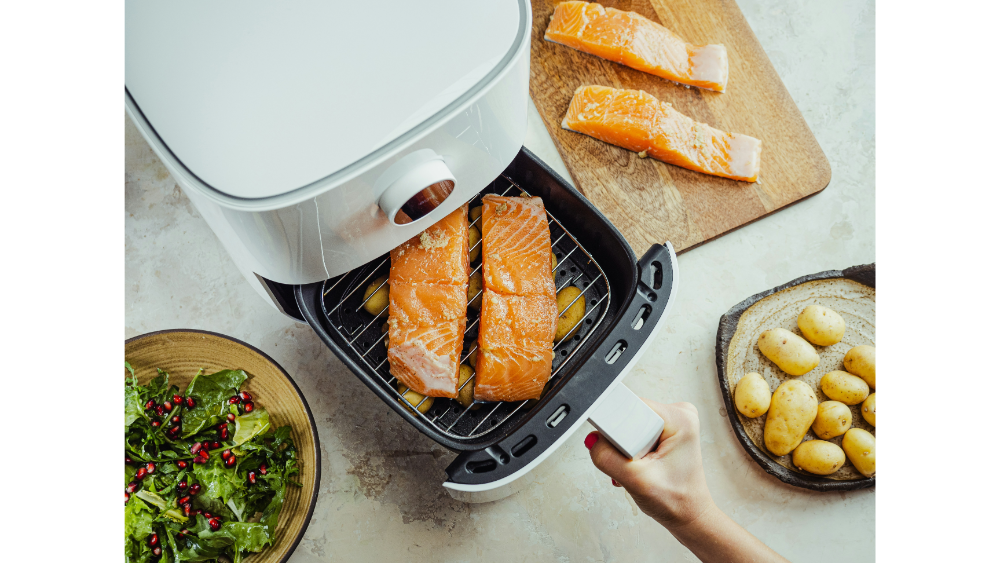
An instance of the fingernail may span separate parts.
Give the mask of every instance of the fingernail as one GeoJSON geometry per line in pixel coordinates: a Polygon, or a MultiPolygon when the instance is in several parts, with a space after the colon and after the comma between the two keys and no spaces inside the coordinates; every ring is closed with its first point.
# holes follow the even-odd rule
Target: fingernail
{"type": "Polygon", "coordinates": [[[621,486],[616,480],[612,478],[612,485],[616,487],[620,487],[621,486]]]}
{"type": "Polygon", "coordinates": [[[588,434],[585,439],[585,445],[588,450],[592,449],[592,447],[597,443],[599,433],[595,431],[588,434]]]}

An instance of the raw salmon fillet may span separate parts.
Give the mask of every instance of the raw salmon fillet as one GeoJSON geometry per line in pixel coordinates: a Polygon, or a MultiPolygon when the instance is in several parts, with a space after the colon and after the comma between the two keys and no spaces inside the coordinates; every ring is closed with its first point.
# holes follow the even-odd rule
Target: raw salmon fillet
{"type": "Polygon", "coordinates": [[[648,156],[668,163],[704,173],[742,181],[755,182],[759,174],[762,145],[760,140],[746,135],[725,132],[695,121],[673,109],[670,105],[641,90],[624,90],[592,85],[577,88],[562,124],[563,128],[588,135],[598,139],[639,153],[640,158],[648,156]]]}
{"type": "Polygon", "coordinates": [[[626,12],[592,3],[572,1],[558,4],[544,35],[545,39],[666,79],[719,92],[725,92],[728,76],[728,59],[726,49],[723,45],[691,45],[666,28],[633,12],[626,12]]]}
{"type": "Polygon", "coordinates": [[[483,197],[482,225],[483,273],[483,301],[481,310],[474,395],[476,399],[488,401],[512,401],[539,398],[552,370],[553,344],[558,318],[555,286],[552,274],[550,235],[544,205],[539,198],[488,196],[483,197]]]}
{"type": "Polygon", "coordinates": [[[463,205],[427,230],[390,252],[391,264],[389,278],[388,360],[391,374],[410,389],[427,396],[456,398],[458,394],[458,373],[465,329],[469,273],[467,205],[463,205]]]}

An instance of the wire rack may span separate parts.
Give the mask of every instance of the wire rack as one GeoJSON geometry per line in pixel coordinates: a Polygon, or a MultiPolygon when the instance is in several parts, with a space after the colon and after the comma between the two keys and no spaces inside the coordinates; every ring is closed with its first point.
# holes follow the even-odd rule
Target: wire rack
{"type": "MultiPolygon", "coordinates": [[[[364,309],[367,302],[388,281],[381,281],[372,292],[365,289],[389,273],[390,262],[388,254],[362,267],[326,281],[323,287],[323,311],[334,330],[338,331],[371,372],[403,402],[408,388],[399,391],[397,379],[390,373],[383,325],[386,321],[388,305],[376,316],[364,309]]],[[[580,299],[586,300],[585,316],[560,340],[555,342],[552,374],[543,394],[548,391],[604,318],[609,308],[610,286],[606,276],[593,257],[561,223],[547,212],[553,251],[558,261],[554,270],[557,292],[573,285],[582,291],[577,297],[559,311],[560,315],[580,299]]],[[[476,401],[467,407],[453,399],[425,397],[407,412],[412,416],[419,416],[450,438],[457,440],[470,440],[480,438],[500,427],[518,412],[527,412],[536,400],[513,402],[490,402],[476,401]],[[422,408],[431,399],[434,403],[427,409],[422,408]]],[[[504,195],[531,195],[506,175],[502,175],[469,201],[470,208],[480,202],[482,195],[493,193],[504,195]]],[[[461,360],[464,364],[477,348],[479,316],[476,309],[470,307],[461,360]]],[[[474,263],[470,277],[482,270],[481,258],[474,263]]],[[[481,291],[469,300],[470,304],[482,295],[481,291]]],[[[481,216],[469,225],[478,227],[481,216]]],[[[472,384],[474,377],[468,379],[461,387],[472,384]]],[[[479,247],[481,241],[470,248],[470,252],[479,247]]]]}

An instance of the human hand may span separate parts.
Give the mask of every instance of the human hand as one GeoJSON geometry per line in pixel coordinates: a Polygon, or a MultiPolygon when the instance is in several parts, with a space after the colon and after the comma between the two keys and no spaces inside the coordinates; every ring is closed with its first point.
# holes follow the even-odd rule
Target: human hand
{"type": "Polygon", "coordinates": [[[683,527],[709,512],[714,506],[703,472],[699,435],[700,428],[697,410],[691,403],[678,403],[667,405],[643,399],[664,421],[664,427],[658,443],[653,450],[641,459],[633,461],[624,456],[605,438],[597,432],[589,433],[585,441],[594,465],[613,480],[613,484],[624,487],[642,511],[668,529],[683,527]]]}

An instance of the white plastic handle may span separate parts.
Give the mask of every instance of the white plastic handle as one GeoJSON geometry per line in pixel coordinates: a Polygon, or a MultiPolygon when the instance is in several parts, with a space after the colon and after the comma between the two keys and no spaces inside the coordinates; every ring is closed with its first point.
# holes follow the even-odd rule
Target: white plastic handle
{"type": "Polygon", "coordinates": [[[455,177],[443,160],[440,156],[435,155],[431,158],[410,164],[406,170],[401,172],[399,176],[391,182],[382,194],[379,200],[379,205],[386,214],[391,223],[396,224],[395,217],[404,205],[415,195],[431,185],[446,181],[455,182],[455,177]]]}
{"type": "Polygon", "coordinates": [[[633,460],[642,459],[657,443],[664,428],[664,420],[630,390],[620,382],[607,392],[602,400],[590,413],[589,422],[622,453],[633,460]]]}

